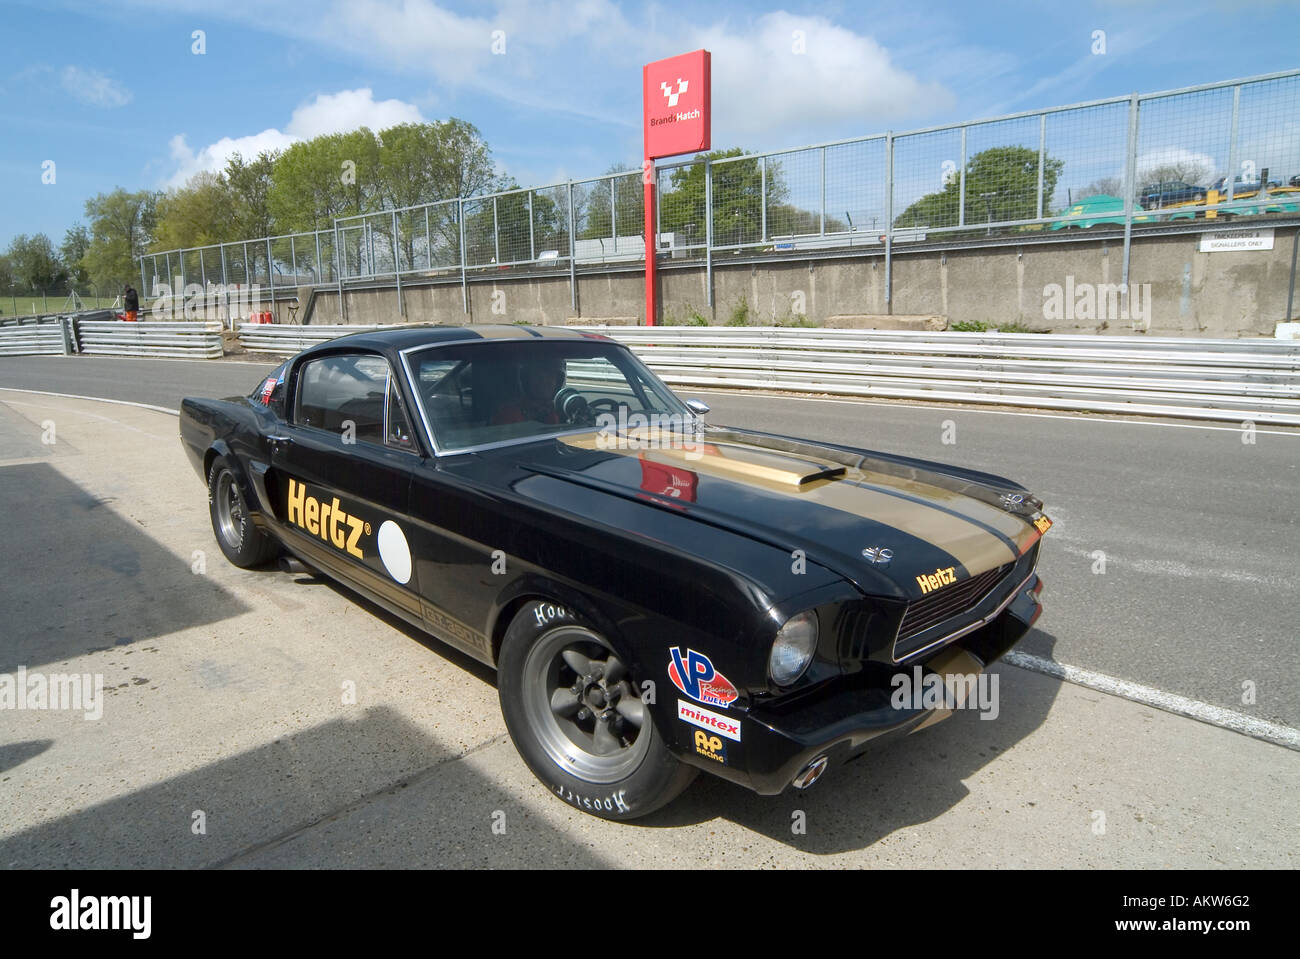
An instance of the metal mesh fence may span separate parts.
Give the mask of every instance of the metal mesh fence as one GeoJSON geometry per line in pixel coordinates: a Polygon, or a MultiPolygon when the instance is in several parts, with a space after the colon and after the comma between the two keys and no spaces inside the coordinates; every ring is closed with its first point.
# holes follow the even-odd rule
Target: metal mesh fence
{"type": "MultiPolygon", "coordinates": [[[[660,255],[697,257],[713,250],[783,251],[920,242],[957,242],[996,235],[1112,228],[1205,221],[1207,227],[1233,217],[1300,213],[1300,71],[1087,104],[765,154],[691,159],[659,164],[654,171],[660,255]]],[[[601,177],[338,219],[333,230],[146,254],[141,263],[142,282],[294,286],[475,269],[641,260],[644,254],[644,187],[639,169],[601,177]]]]}

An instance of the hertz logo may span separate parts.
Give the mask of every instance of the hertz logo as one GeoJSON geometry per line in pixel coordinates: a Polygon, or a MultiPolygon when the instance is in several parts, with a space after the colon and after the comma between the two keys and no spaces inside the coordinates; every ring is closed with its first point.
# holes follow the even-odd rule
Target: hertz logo
{"type": "Polygon", "coordinates": [[[290,478],[289,484],[287,518],[288,522],[358,558],[365,558],[358,542],[363,532],[368,530],[368,524],[343,510],[339,499],[335,496],[330,503],[324,503],[306,493],[306,486],[290,478]]]}
{"type": "Polygon", "coordinates": [[[921,589],[923,594],[939,589],[956,581],[955,566],[944,569],[937,569],[934,573],[917,575],[916,580],[921,589]]]}

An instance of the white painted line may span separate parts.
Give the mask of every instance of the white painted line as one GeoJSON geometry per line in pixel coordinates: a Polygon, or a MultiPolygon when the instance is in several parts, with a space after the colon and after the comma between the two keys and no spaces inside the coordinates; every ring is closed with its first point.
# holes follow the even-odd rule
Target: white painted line
{"type": "Polygon", "coordinates": [[[1218,706],[1190,699],[1146,686],[1013,650],[1002,658],[1003,662],[1089,688],[1296,750],[1300,750],[1300,729],[1273,723],[1218,706]]]}
{"type": "Polygon", "coordinates": [[[0,391],[69,398],[137,407],[178,416],[179,410],[149,404],[90,396],[79,395],[45,391],[0,387],[0,391]]]}
{"type": "MultiPolygon", "coordinates": [[[[957,407],[926,403],[909,402],[903,398],[892,402],[787,395],[759,390],[690,390],[682,389],[674,391],[689,395],[711,395],[768,398],[806,402],[893,408],[905,407],[913,409],[1071,420],[1096,423],[1125,424],[1158,427],[1195,429],[1241,433],[1241,427],[1164,422],[1159,420],[1133,420],[1102,413],[1083,416],[1012,410],[994,410],[972,405],[957,407]]],[[[1256,427],[1255,434],[1300,437],[1300,429],[1287,431],[1263,429],[1256,427]]]]}

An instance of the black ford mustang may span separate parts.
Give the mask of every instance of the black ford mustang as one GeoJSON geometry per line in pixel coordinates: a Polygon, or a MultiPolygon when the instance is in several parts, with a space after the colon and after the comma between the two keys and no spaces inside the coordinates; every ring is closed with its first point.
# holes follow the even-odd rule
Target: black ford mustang
{"type": "Polygon", "coordinates": [[[221,549],[235,565],[253,568],[285,552],[497,670],[501,707],[513,741],[534,773],[567,803],[610,819],[632,819],[658,809],[681,792],[701,768],[766,795],[811,785],[829,765],[857,755],[877,736],[911,732],[951,714],[982,668],[1019,642],[1041,612],[1035,569],[1040,537],[1050,525],[1037,499],[1008,479],[893,455],[707,424],[699,400],[684,404],[627,349],[602,336],[562,329],[417,327],[347,336],[302,352],[240,399],[184,399],[179,425],[184,448],[208,486],[212,524],[221,549]],[[899,677],[942,676],[939,701],[898,700],[899,677]]]}

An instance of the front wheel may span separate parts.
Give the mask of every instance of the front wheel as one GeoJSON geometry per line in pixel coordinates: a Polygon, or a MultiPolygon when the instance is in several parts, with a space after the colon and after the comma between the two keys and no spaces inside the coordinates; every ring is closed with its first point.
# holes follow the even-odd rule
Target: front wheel
{"type": "Polygon", "coordinates": [[[628,820],[644,816],[664,806],[682,792],[694,778],[698,770],[680,762],[671,754],[651,719],[640,689],[612,645],[588,624],[559,604],[528,602],[513,619],[504,637],[499,664],[499,694],[504,720],[517,749],[535,775],[562,799],[579,809],[607,819],[628,820]]]}
{"type": "Polygon", "coordinates": [[[277,547],[274,541],[254,525],[233,471],[225,458],[219,456],[213,461],[209,474],[209,494],[210,516],[214,533],[222,552],[231,563],[242,568],[252,568],[264,564],[276,554],[277,547]]]}

